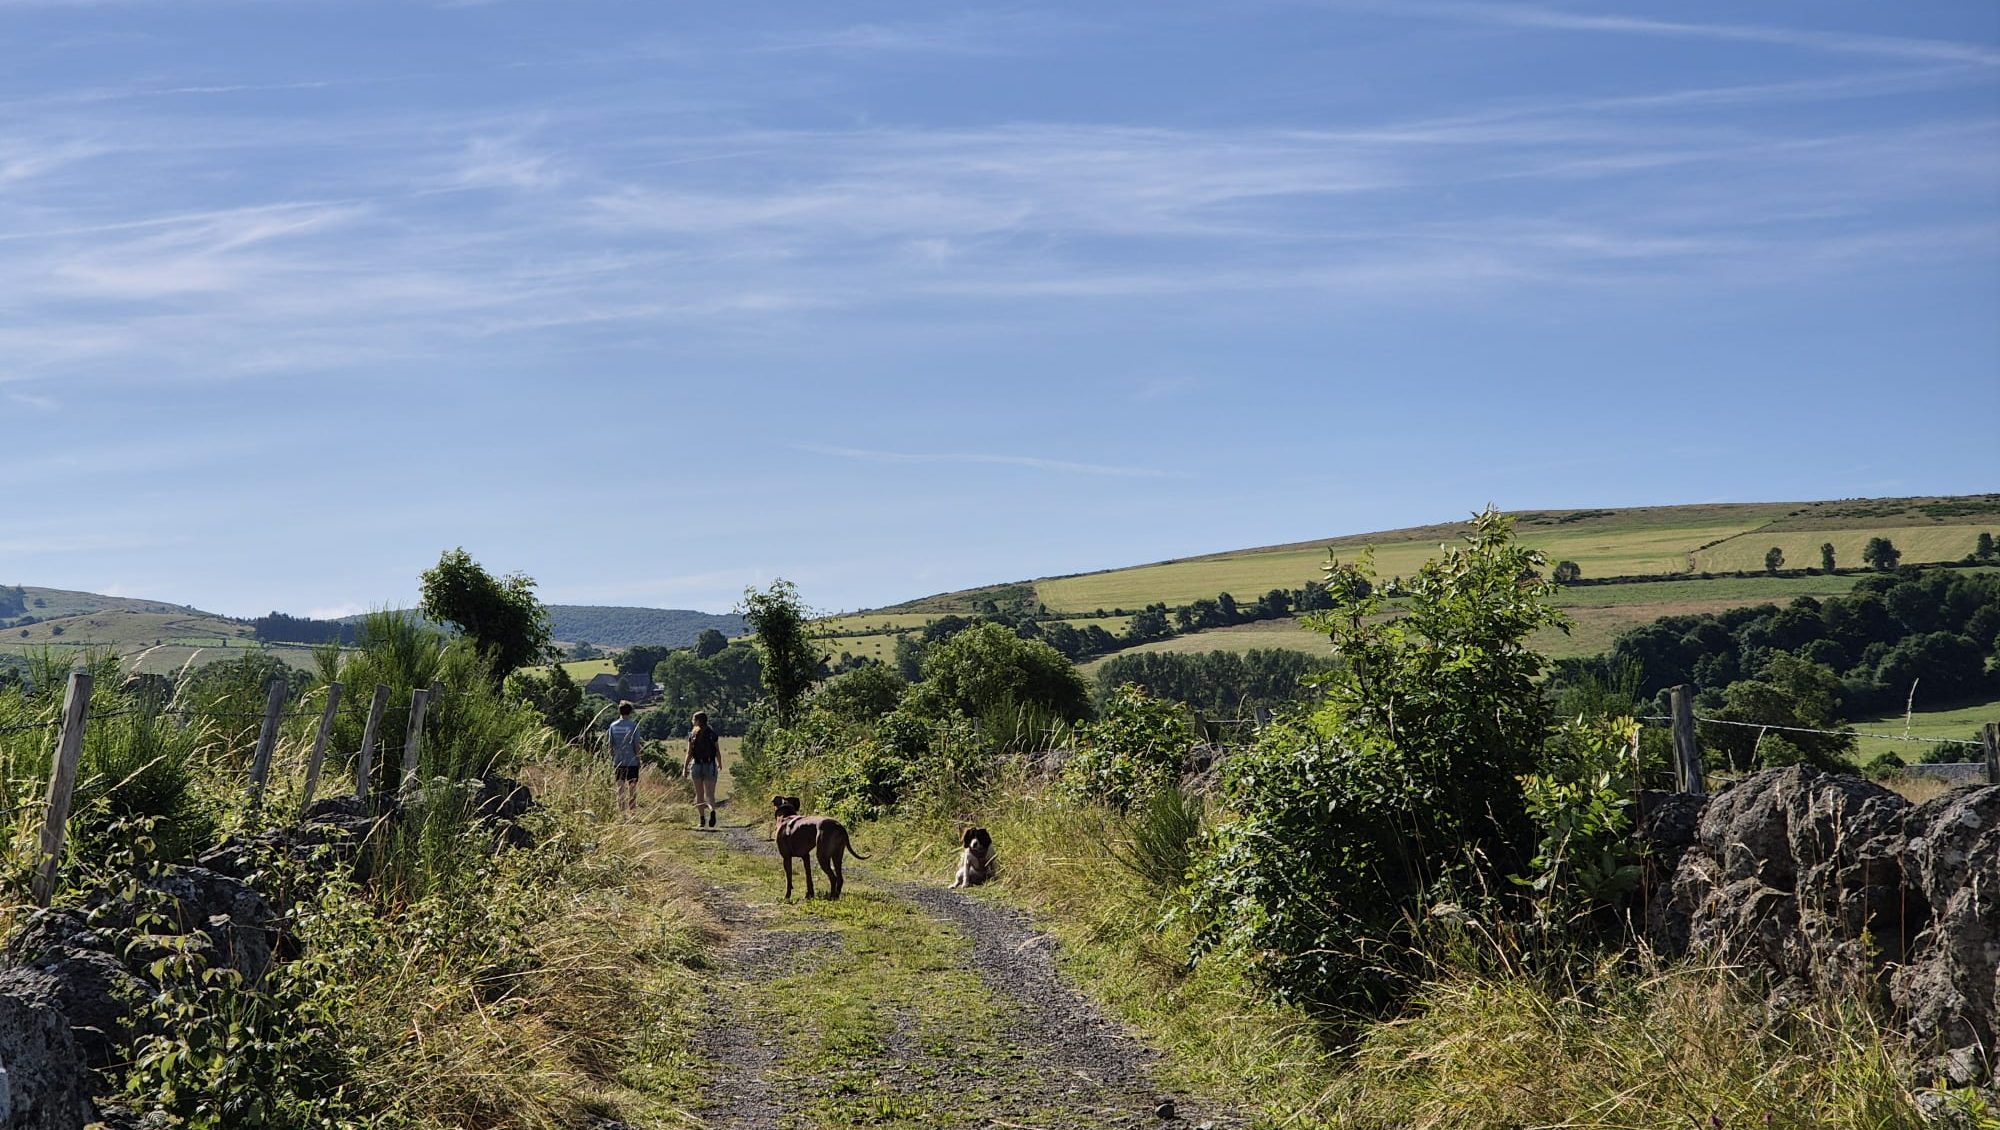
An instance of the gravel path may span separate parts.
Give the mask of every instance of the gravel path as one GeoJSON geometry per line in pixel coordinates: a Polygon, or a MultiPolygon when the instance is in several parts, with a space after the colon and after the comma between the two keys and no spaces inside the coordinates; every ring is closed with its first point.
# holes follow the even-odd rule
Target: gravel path
{"type": "MultiPolygon", "coordinates": [[[[849,863],[849,880],[906,901],[970,942],[965,962],[1001,1006],[997,1045],[965,1049],[966,1062],[1016,1079],[1021,1107],[1038,1112],[1032,1120],[1010,1121],[1006,1111],[988,1115],[982,1125],[1020,1130],[1153,1126],[1183,1128],[1238,1125],[1234,1118],[1182,1101],[1173,1102],[1171,1122],[1158,1112],[1165,1096],[1154,1083],[1155,1054],[1110,1019],[1059,975],[1054,958],[1058,943],[1017,911],[944,886],[891,879],[865,866],[849,863]]],[[[796,1110],[790,1119],[766,1077],[783,1054],[768,1019],[746,1015],[718,989],[714,1001],[719,1020],[704,1050],[720,1068],[703,1121],[719,1130],[765,1130],[797,1124],[796,1110]]],[[[711,900],[736,938],[723,966],[738,981],[781,977],[811,968],[816,958],[841,945],[836,936],[771,927],[776,914],[747,907],[720,887],[710,887],[711,900]]],[[[957,1066],[896,1038],[876,1072],[899,1089],[957,1087],[957,1066]]],[[[719,829],[729,847],[777,859],[760,826],[719,829]]]]}
{"type": "MultiPolygon", "coordinates": [[[[778,1127],[784,1108],[770,1085],[769,1072],[783,1051],[769,1018],[751,1015],[712,981],[707,988],[710,1013],[717,1021],[705,1029],[702,1054],[719,1068],[701,1115],[710,1126],[759,1130],[778,1127]]],[[[705,897],[734,939],[721,956],[720,968],[730,971],[732,979],[760,980],[810,970],[831,949],[839,946],[839,938],[825,932],[769,929],[774,915],[749,907],[717,885],[706,884],[705,897]]],[[[731,845],[748,849],[748,843],[731,845]]]]}

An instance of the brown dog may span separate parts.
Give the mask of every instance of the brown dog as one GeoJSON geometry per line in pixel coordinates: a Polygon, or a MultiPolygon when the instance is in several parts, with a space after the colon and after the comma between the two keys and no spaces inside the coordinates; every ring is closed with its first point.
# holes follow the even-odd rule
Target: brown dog
{"type": "Polygon", "coordinates": [[[983,884],[991,875],[994,856],[990,833],[982,827],[969,827],[962,833],[961,844],[962,850],[956,875],[952,887],[961,888],[983,884]]]}
{"type": "Polygon", "coordinates": [[[802,861],[807,900],[814,897],[813,860],[814,854],[829,883],[829,899],[838,899],[844,887],[843,855],[866,859],[852,848],[848,831],[842,823],[830,816],[799,816],[800,797],[779,795],[772,798],[777,824],[774,837],[784,865],[787,883],[786,900],[791,900],[793,892],[792,860],[795,856],[802,861]]]}

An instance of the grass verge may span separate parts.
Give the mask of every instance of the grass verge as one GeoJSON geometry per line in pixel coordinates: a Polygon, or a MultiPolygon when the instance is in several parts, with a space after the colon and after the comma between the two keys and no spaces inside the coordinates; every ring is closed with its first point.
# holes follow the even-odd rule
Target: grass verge
{"type": "MultiPolygon", "coordinates": [[[[1166,919],[1169,900],[1120,867],[1111,846],[1127,834],[1117,817],[1101,809],[1067,804],[1018,779],[1004,787],[977,817],[995,835],[1000,878],[979,894],[1021,906],[1062,941],[1064,972],[1163,1052],[1162,1084],[1228,1101],[1262,1125],[1374,1130],[1378,1128],[1657,1127],[1719,1128],[1835,1126],[1884,1130],[1922,1125],[1908,1085],[1909,1052],[1854,999],[1809,1002],[1777,1014],[1756,991],[1721,969],[1652,963],[1641,955],[1600,963],[1535,961],[1536,970],[1561,965],[1565,981],[1499,956],[1499,943],[1471,946],[1434,959],[1432,976],[1400,1015],[1336,1027],[1266,1001],[1223,962],[1187,963],[1187,929],[1166,919]]],[[[948,883],[956,849],[956,826],[896,819],[863,827],[862,837],[912,876],[948,883]]]]}

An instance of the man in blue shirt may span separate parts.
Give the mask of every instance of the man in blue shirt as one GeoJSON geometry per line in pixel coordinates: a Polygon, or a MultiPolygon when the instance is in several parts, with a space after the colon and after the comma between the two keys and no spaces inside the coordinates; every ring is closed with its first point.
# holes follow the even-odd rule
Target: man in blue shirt
{"type": "Polygon", "coordinates": [[[620,811],[629,814],[636,811],[637,788],[640,764],[640,741],[637,724],[633,717],[633,705],[629,702],[621,702],[618,709],[619,717],[608,726],[608,736],[616,783],[617,801],[620,811]]]}

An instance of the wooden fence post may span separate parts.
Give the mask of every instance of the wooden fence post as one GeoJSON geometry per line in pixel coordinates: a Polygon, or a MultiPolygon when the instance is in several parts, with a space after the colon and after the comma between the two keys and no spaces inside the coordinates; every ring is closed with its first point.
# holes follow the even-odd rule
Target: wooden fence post
{"type": "Polygon", "coordinates": [[[327,684],[327,698],[313,748],[308,761],[300,806],[302,810],[312,804],[326,748],[329,743],[336,717],[336,712],[344,690],[344,685],[336,680],[327,684]]]}
{"type": "Polygon", "coordinates": [[[375,751],[378,738],[379,725],[391,693],[390,686],[378,684],[374,691],[370,709],[365,723],[361,749],[358,755],[355,796],[364,801],[369,798],[375,751]]]}
{"type": "Polygon", "coordinates": [[[267,700],[251,771],[251,807],[254,812],[261,804],[288,686],[284,679],[274,678],[268,684],[267,700]]]}
{"type": "Polygon", "coordinates": [[[1705,778],[1697,742],[1693,705],[1694,689],[1686,684],[1671,688],[1672,730],[1674,739],[1676,776],[1679,791],[1700,795],[1706,793],[1705,778]]]}
{"type": "Polygon", "coordinates": [[[42,855],[33,883],[33,895],[38,906],[48,906],[54,892],[55,880],[66,838],[66,824],[70,809],[93,686],[93,675],[83,671],[72,671],[66,688],[61,728],[52,769],[40,846],[42,855]]]}
{"type": "Polygon", "coordinates": [[[1982,734],[1987,773],[1988,784],[2000,785],[2000,723],[1989,722],[1984,726],[1982,734]]]}
{"type": "Polygon", "coordinates": [[[404,792],[412,790],[418,778],[418,762],[423,734],[424,717],[431,692],[430,688],[414,688],[405,745],[403,749],[401,787],[404,792]]]}

